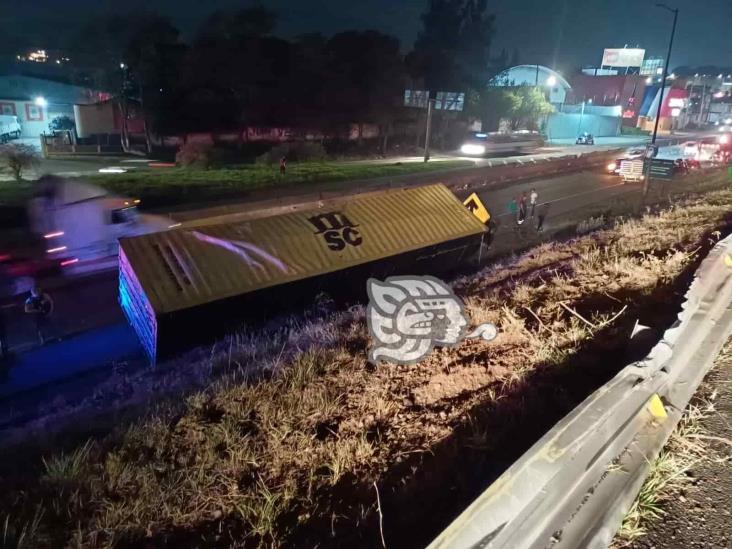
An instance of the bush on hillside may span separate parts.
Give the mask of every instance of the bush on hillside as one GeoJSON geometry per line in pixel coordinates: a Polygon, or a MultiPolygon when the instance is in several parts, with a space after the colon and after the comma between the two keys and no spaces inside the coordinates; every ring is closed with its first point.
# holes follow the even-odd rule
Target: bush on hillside
{"type": "Polygon", "coordinates": [[[210,169],[219,155],[217,150],[213,145],[205,143],[188,142],[182,145],[176,154],[176,162],[179,166],[203,169],[210,169]]]}
{"type": "Polygon", "coordinates": [[[17,181],[22,180],[23,171],[32,167],[38,164],[40,160],[37,150],[32,146],[24,144],[4,144],[0,146],[0,164],[5,168],[10,171],[17,181]]]}
{"type": "Polygon", "coordinates": [[[282,157],[286,157],[289,162],[305,162],[322,161],[327,158],[327,152],[322,144],[314,142],[292,142],[290,143],[284,143],[274,146],[267,152],[257,157],[257,163],[266,164],[277,164],[282,157]]]}

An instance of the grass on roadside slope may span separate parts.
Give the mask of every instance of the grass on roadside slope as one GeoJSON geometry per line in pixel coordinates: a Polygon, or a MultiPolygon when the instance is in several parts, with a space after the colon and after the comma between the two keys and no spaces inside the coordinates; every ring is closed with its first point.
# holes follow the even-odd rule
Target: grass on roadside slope
{"type": "Polygon", "coordinates": [[[94,175],[83,178],[120,195],[141,198],[144,204],[172,204],[199,199],[219,198],[265,187],[322,182],[333,182],[422,173],[461,167],[468,167],[472,165],[470,161],[457,160],[451,161],[380,164],[337,162],[312,162],[288,164],[286,176],[280,175],[278,166],[260,165],[256,164],[206,170],[183,168],[167,168],[128,172],[124,174],[94,175]]]}
{"type": "MultiPolygon", "coordinates": [[[[469,432],[468,449],[498,447],[514,436],[511,424],[487,427],[491,411],[522,394],[534,373],[559,369],[594,338],[609,342],[628,335],[617,325],[632,323],[634,307],[669,287],[690,262],[706,234],[718,228],[732,201],[732,190],[707,194],[702,201],[679,205],[665,212],[565,243],[545,243],[517,259],[457,280],[454,285],[474,323],[495,321],[500,333],[496,341],[469,340],[452,349],[437,349],[419,365],[366,364],[365,310],[360,306],[275,332],[233,336],[227,349],[196,365],[201,370],[220,368],[229,372],[204,391],[189,396],[178,406],[134,423],[123,433],[44,460],[37,476],[5,478],[0,487],[6,496],[0,506],[7,541],[22,539],[30,546],[141,544],[148,538],[153,545],[231,544],[312,545],[315,538],[324,545],[344,536],[361,536],[360,543],[376,545],[374,482],[382,486],[381,504],[398,501],[412,481],[421,481],[418,456],[434,455],[459,429],[469,432]],[[486,416],[473,414],[480,405],[486,416]]],[[[521,396],[511,406],[523,407],[521,396]]]]}

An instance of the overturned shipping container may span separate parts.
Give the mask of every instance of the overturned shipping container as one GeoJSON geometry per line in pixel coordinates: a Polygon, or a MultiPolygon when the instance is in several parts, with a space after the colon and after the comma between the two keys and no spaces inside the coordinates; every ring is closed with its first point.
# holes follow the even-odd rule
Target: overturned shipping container
{"type": "Polygon", "coordinates": [[[311,300],[319,290],[365,298],[365,282],[368,276],[383,277],[398,274],[436,274],[454,269],[479,254],[487,230],[444,185],[363,194],[352,198],[338,207],[235,222],[203,225],[121,239],[119,258],[119,298],[121,306],[151,360],[218,335],[242,320],[255,318],[311,300]]]}

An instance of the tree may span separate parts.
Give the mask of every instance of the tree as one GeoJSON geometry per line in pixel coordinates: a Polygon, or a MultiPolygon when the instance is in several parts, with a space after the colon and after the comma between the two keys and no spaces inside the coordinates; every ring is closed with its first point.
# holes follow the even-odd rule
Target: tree
{"type": "Polygon", "coordinates": [[[21,181],[22,177],[23,171],[36,165],[39,161],[39,157],[37,151],[32,146],[23,144],[4,144],[0,146],[0,161],[13,175],[17,181],[21,181]]]}
{"type": "Polygon", "coordinates": [[[506,116],[510,119],[511,128],[514,130],[519,129],[522,125],[531,130],[539,130],[539,119],[553,112],[554,108],[547,100],[543,90],[539,88],[531,86],[519,86],[507,92],[514,97],[511,100],[512,105],[506,116]]]}
{"type": "MultiPolygon", "coordinates": [[[[102,16],[91,19],[74,39],[70,48],[78,51],[74,60],[78,69],[75,80],[96,89],[106,91],[116,97],[119,102],[125,123],[130,114],[130,103],[141,104],[146,121],[150,121],[154,129],[164,129],[177,119],[177,101],[178,71],[185,47],[179,40],[179,32],[166,18],[150,13],[136,14],[102,16]],[[78,44],[85,44],[79,52],[78,44]]],[[[128,143],[126,124],[123,124],[123,147],[128,143]]]]}
{"type": "MultiPolygon", "coordinates": [[[[369,122],[378,124],[384,136],[388,135],[390,126],[396,109],[400,107],[405,83],[405,77],[398,39],[373,30],[351,31],[335,34],[326,45],[329,74],[327,92],[328,106],[343,124],[369,122]]],[[[386,147],[385,141],[381,148],[386,147]]]]}
{"type": "Polygon", "coordinates": [[[512,118],[514,114],[518,112],[521,106],[521,97],[507,87],[495,87],[486,87],[479,92],[473,92],[469,97],[467,112],[471,117],[478,118],[481,122],[482,131],[498,131],[501,119],[512,118]]]}
{"type": "Polygon", "coordinates": [[[287,41],[271,36],[277,18],[273,13],[261,7],[233,11],[217,12],[202,25],[182,65],[182,78],[186,92],[185,101],[186,120],[189,127],[214,128],[226,128],[239,127],[243,124],[274,124],[280,114],[277,107],[285,105],[284,95],[290,70],[291,46],[287,41]]]}
{"type": "Polygon", "coordinates": [[[495,16],[487,13],[487,0],[430,0],[429,8],[422,16],[423,27],[418,36],[413,50],[408,57],[408,62],[413,75],[422,79],[426,88],[433,92],[438,91],[465,91],[479,89],[486,84],[491,76],[490,59],[490,48],[493,36],[495,16]]]}
{"type": "Polygon", "coordinates": [[[61,115],[54,118],[49,122],[49,129],[52,131],[71,131],[75,130],[75,121],[70,117],[65,115],[61,115]]]}

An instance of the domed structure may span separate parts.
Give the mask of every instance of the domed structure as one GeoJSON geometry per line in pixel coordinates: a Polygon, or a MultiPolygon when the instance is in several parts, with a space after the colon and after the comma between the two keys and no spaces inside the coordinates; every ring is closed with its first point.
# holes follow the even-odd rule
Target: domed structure
{"type": "Polygon", "coordinates": [[[547,67],[539,65],[517,65],[502,72],[493,78],[489,83],[494,86],[520,86],[525,85],[532,86],[545,87],[548,91],[548,98],[550,103],[555,104],[563,104],[566,100],[567,93],[571,88],[569,82],[557,72],[547,67]]]}

